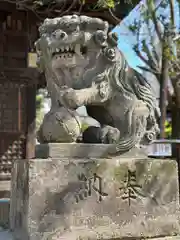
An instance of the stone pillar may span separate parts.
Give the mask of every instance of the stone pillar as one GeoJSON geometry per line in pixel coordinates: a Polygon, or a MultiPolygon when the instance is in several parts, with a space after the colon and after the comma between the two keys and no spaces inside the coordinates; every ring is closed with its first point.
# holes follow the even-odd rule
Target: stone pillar
{"type": "Polygon", "coordinates": [[[72,144],[48,144],[37,146],[37,159],[16,161],[13,168],[12,187],[10,219],[11,229],[16,240],[54,240],[101,239],[132,238],[147,237],[170,236],[179,233],[179,195],[177,165],[174,160],[149,159],[142,153],[136,151],[135,149],[125,155],[117,156],[112,158],[107,156],[108,145],[72,144]]]}

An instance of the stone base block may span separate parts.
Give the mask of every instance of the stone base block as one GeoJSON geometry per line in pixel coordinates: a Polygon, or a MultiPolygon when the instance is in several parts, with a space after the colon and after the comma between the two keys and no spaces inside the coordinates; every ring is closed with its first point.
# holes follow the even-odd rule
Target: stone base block
{"type": "MultiPolygon", "coordinates": [[[[109,154],[107,153],[111,153],[111,149],[112,149],[114,145],[112,144],[96,144],[72,143],[68,144],[64,143],[50,143],[48,144],[40,144],[36,145],[35,154],[37,159],[38,158],[45,159],[50,158],[57,159],[61,156],[71,158],[71,157],[84,158],[105,158],[110,156],[108,156],[109,154]]],[[[133,157],[131,156],[138,157],[147,157],[146,150],[144,150],[135,148],[127,153],[120,156],[126,157],[133,157]]]]}
{"type": "Polygon", "coordinates": [[[67,158],[62,155],[57,158],[25,160],[16,161],[13,169],[10,220],[11,218],[11,226],[15,239],[22,240],[73,240],[121,239],[136,239],[177,235],[180,231],[179,222],[179,191],[177,165],[175,161],[171,160],[163,160],[143,158],[132,156],[120,156],[112,158],[76,157],[72,156],[67,158]]]}

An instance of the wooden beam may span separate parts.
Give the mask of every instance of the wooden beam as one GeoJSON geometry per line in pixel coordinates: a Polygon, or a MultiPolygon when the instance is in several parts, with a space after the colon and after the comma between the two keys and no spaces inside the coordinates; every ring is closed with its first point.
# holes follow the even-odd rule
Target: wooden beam
{"type": "Polygon", "coordinates": [[[40,74],[38,71],[38,69],[30,68],[11,68],[3,67],[5,68],[1,68],[0,75],[0,79],[5,78],[7,76],[11,77],[11,76],[15,78],[18,77],[18,78],[23,80],[24,79],[30,79],[35,81],[31,82],[31,83],[35,82],[34,83],[38,82],[35,80],[38,79],[40,74]]]}
{"type": "Polygon", "coordinates": [[[25,61],[27,57],[25,52],[5,52],[1,53],[0,51],[0,57],[16,58],[19,59],[20,58],[21,59],[25,59],[25,61]]]}
{"type": "Polygon", "coordinates": [[[0,12],[3,11],[10,13],[17,11],[18,13],[19,11],[22,12],[28,11],[25,9],[19,9],[18,10],[17,5],[15,0],[14,3],[9,1],[10,2],[4,1],[2,1],[0,0],[0,12]]]}
{"type": "Polygon", "coordinates": [[[16,8],[16,4],[9,3],[4,1],[0,1],[0,11],[4,11],[11,12],[15,10],[16,8]]]}
{"type": "Polygon", "coordinates": [[[23,31],[19,31],[13,30],[15,31],[9,30],[3,30],[3,33],[6,37],[6,35],[11,36],[23,37],[27,37],[28,35],[29,34],[25,31],[21,32],[23,31]]]}

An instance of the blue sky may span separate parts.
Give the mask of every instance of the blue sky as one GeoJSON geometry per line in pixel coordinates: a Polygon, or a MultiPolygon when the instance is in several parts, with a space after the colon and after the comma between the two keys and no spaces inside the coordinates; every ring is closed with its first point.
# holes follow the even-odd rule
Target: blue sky
{"type": "MultiPolygon", "coordinates": [[[[139,65],[144,65],[144,64],[138,57],[135,53],[132,48],[133,46],[136,42],[136,36],[128,29],[128,25],[134,21],[134,19],[142,19],[141,15],[140,10],[145,3],[145,0],[143,0],[135,7],[127,17],[123,19],[123,21],[113,29],[113,32],[115,32],[118,34],[119,38],[118,46],[125,56],[127,60],[130,65],[131,66],[139,71],[141,71],[136,67],[139,65]]],[[[179,28],[180,24],[180,19],[178,7],[178,2],[175,0],[175,16],[176,24],[179,28]]],[[[162,14],[168,18],[169,14],[169,8],[165,9],[167,10],[161,9],[159,7],[158,14],[162,14]]],[[[146,32],[145,34],[145,29],[142,29],[142,34],[141,32],[142,39],[147,37],[146,32]]],[[[158,0],[157,2],[156,0],[156,5],[160,5],[158,4],[163,0],[158,0]]]]}

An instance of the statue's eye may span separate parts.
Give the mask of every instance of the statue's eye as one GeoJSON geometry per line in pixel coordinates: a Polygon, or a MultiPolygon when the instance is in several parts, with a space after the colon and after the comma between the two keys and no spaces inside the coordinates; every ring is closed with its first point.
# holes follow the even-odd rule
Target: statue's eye
{"type": "Polygon", "coordinates": [[[52,36],[58,39],[61,39],[62,40],[66,38],[67,34],[63,31],[59,29],[59,30],[54,31],[52,34],[52,36]]]}
{"type": "Polygon", "coordinates": [[[79,24],[75,22],[71,22],[73,23],[65,23],[63,27],[63,29],[67,32],[72,32],[79,31],[79,24]]]}

